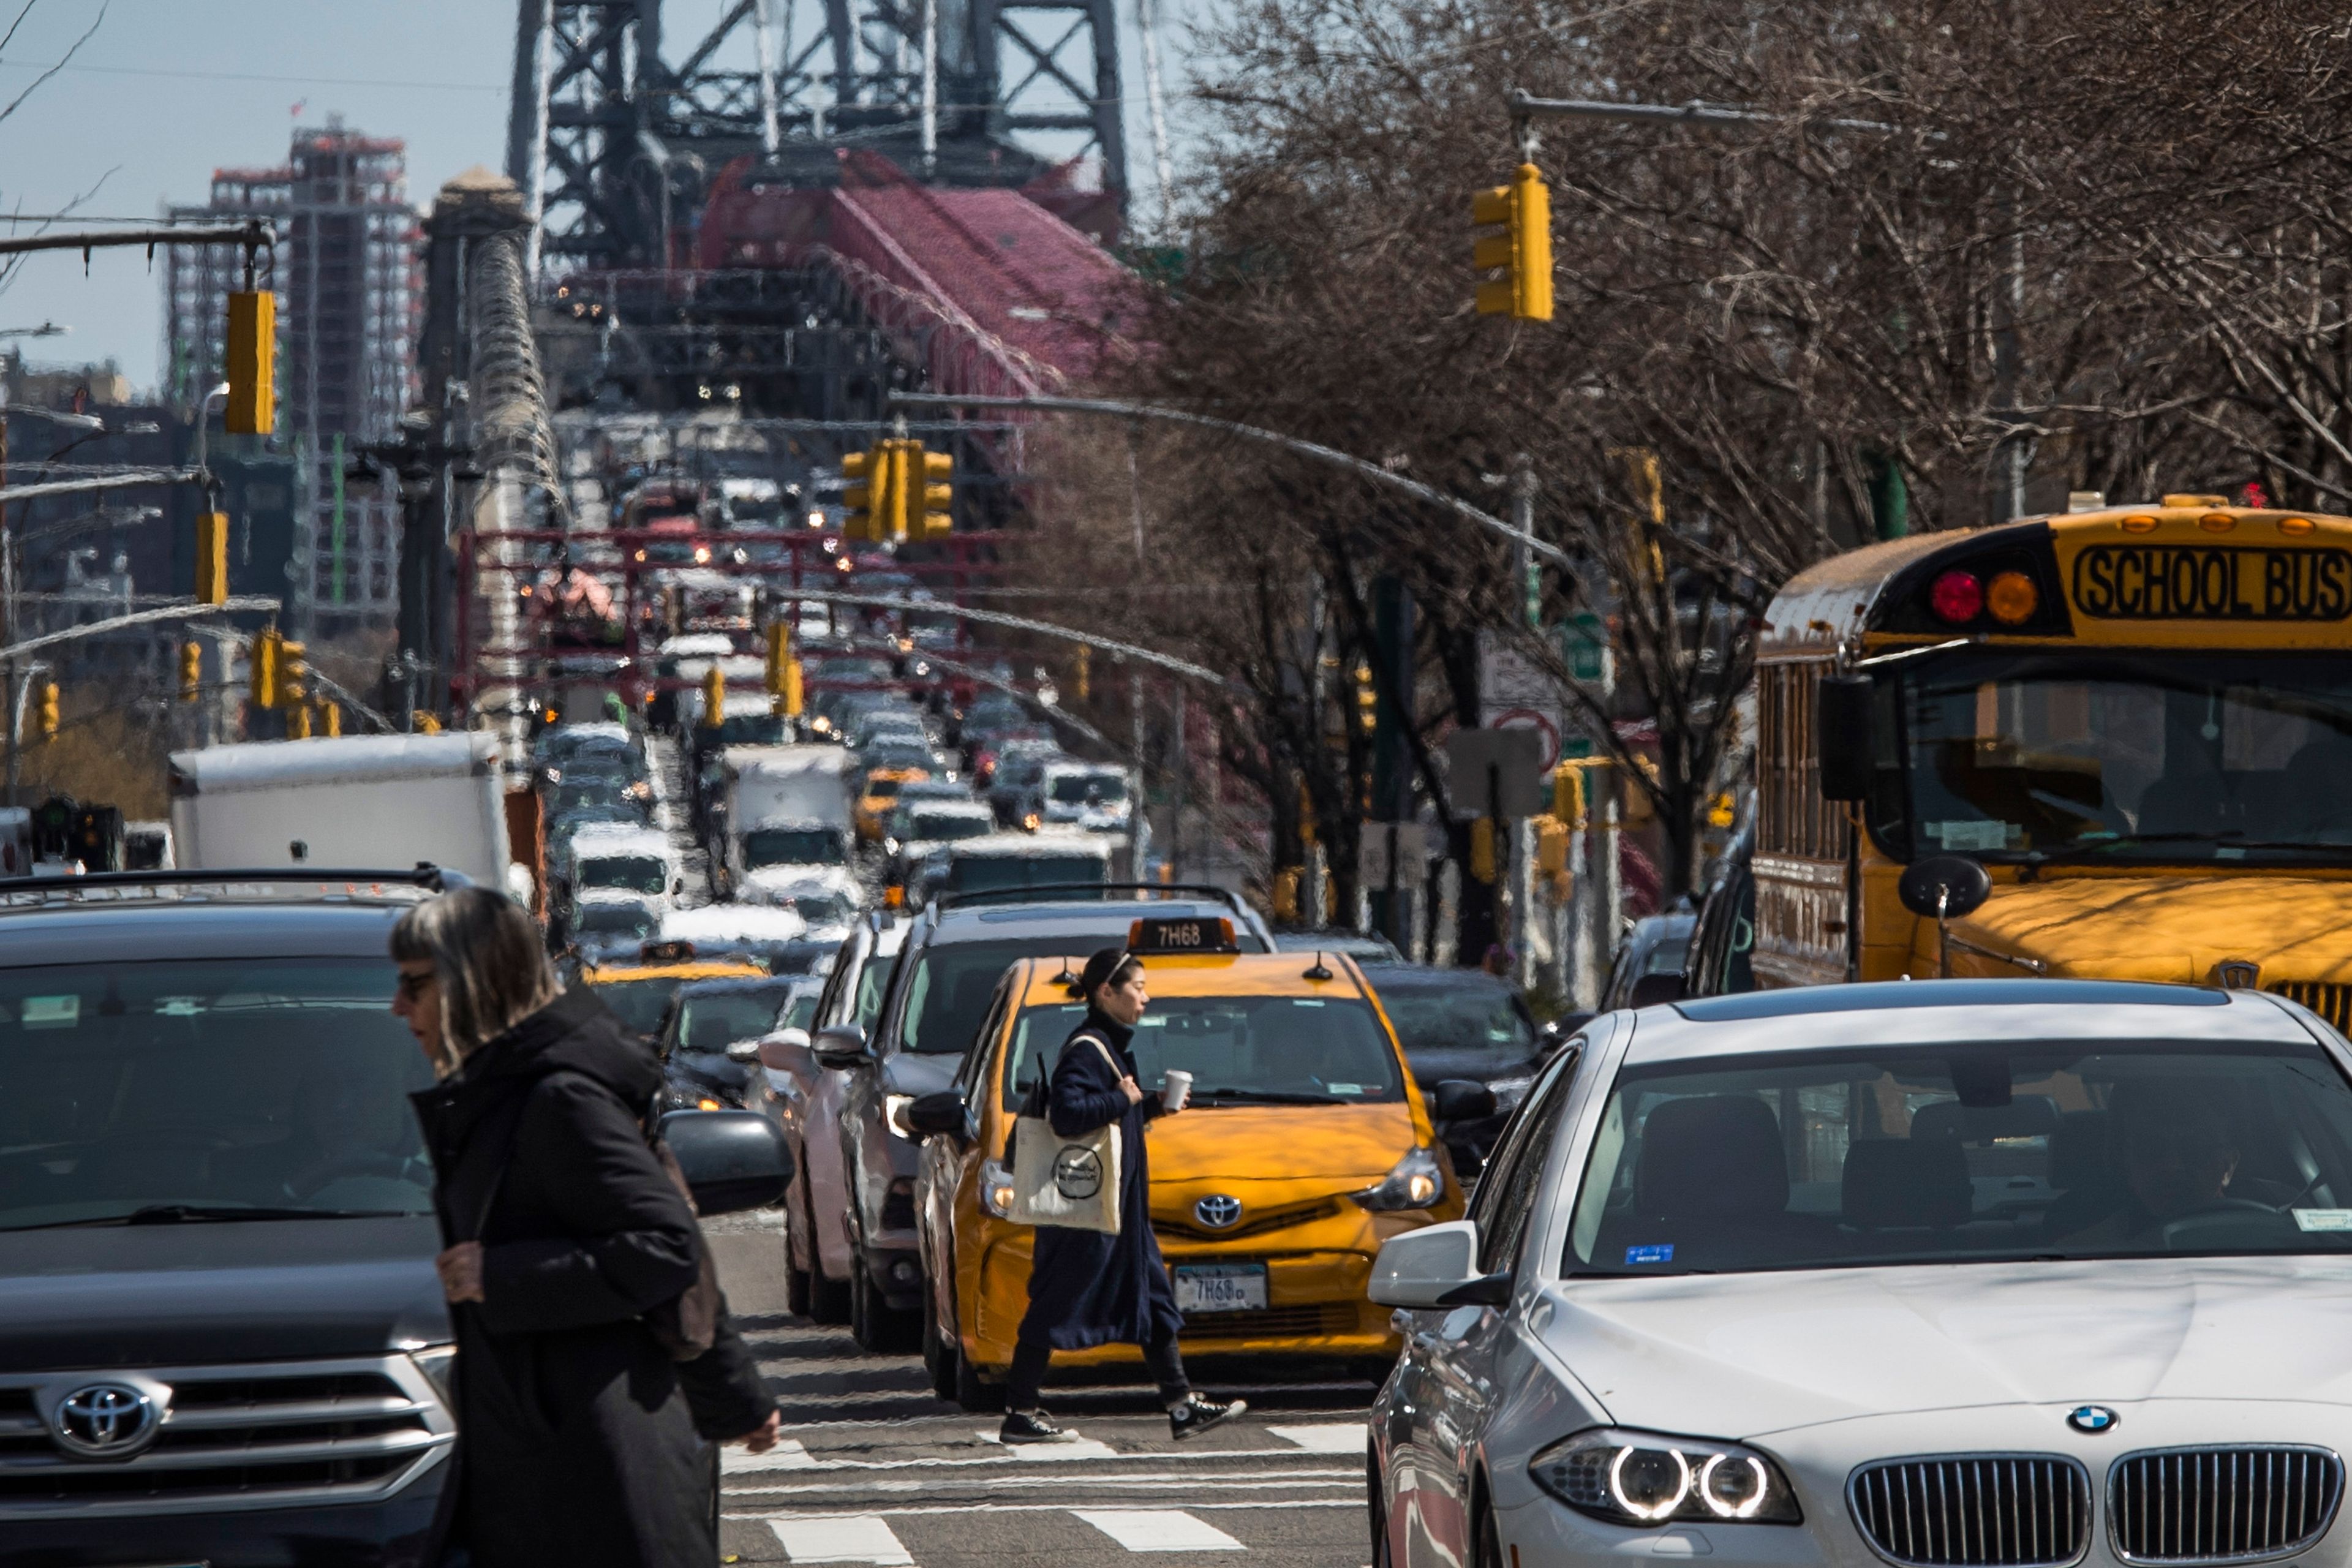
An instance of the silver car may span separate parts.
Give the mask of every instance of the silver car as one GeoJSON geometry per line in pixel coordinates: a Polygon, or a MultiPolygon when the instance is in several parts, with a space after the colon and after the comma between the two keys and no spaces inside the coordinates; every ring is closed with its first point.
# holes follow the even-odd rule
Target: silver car
{"type": "Polygon", "coordinates": [[[1422,1568],[1503,1568],[1706,1557],[1710,1568],[2105,1568],[2352,1558],[2328,1533],[2343,1498],[2352,1396],[2352,1053],[2314,1014],[2272,994],[2105,981],[1934,981],[1752,993],[1602,1016],[1546,1068],[1500,1144],[1464,1220],[1392,1238],[1375,1265],[1371,1299],[1394,1307],[1408,1346],[1371,1411],[1374,1561],[1422,1568]]]}

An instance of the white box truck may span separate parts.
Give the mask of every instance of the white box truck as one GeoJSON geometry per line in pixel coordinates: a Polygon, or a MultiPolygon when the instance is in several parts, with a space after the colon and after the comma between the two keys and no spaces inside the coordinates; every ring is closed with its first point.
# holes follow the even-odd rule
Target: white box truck
{"type": "Polygon", "coordinates": [[[730,887],[740,888],[750,875],[766,867],[846,867],[850,858],[852,834],[850,793],[854,760],[845,748],[830,744],[803,743],[778,746],[729,747],[725,754],[724,861],[730,887]]]}
{"type": "Polygon", "coordinates": [[[200,869],[261,868],[291,865],[399,870],[425,861],[461,872],[478,885],[509,890],[509,852],[496,735],[479,732],[331,738],[233,744],[173,753],[170,759],[171,829],[179,866],[200,869]]]}

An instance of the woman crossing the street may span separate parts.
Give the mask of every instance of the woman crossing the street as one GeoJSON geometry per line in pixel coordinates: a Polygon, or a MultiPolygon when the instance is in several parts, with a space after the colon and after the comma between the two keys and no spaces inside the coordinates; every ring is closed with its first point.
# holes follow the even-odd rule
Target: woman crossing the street
{"type": "Polygon", "coordinates": [[[1086,963],[1077,983],[1087,1014],[1065,1042],[1046,1086],[1044,1109],[1055,1134],[1067,1140],[1116,1124],[1119,1142],[1119,1221],[1117,1234],[1044,1224],[1035,1228],[1028,1306],[1019,1329],[1007,1382],[1007,1413],[1000,1436],[1008,1444],[1064,1441],[1071,1437],[1040,1408],[1040,1389],[1053,1352],[1124,1342],[1139,1344],[1170,1415],[1171,1435],[1181,1440],[1244,1412],[1245,1402],[1215,1403],[1192,1394],[1176,1342],[1181,1321],[1150,1220],[1146,1122],[1174,1110],[1139,1086],[1130,1041],[1150,1001],[1142,963],[1123,947],[1099,950],[1086,963]]]}
{"type": "Polygon", "coordinates": [[[414,1098],[436,1166],[436,1203],[446,1246],[436,1261],[456,1331],[460,1494],[451,1542],[478,1568],[562,1563],[567,1568],[706,1568],[717,1559],[714,1440],[746,1442],[755,1453],[773,1446],[781,1417],[704,1267],[703,1243],[691,1205],[648,1140],[643,1118],[662,1079],[656,1055],[584,988],[561,992],[530,915],[498,892],[466,887],[417,904],[396,922],[390,946],[401,976],[392,1009],[407,1023],[441,1081],[414,1098]]]}

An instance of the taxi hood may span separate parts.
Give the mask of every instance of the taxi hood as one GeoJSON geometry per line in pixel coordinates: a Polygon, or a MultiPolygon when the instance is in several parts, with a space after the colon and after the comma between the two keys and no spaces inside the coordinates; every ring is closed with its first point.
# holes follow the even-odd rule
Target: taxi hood
{"type": "Polygon", "coordinates": [[[1631,1279],[1570,1279],[1548,1289],[1530,1314],[1529,1326],[1591,1391],[1616,1426],[1737,1439],[1862,1416],[1982,1406],[2167,1399],[2352,1403],[2352,1258],[2127,1259],[1811,1270],[1631,1279]]]}
{"type": "MultiPolygon", "coordinates": [[[[2352,981],[2352,953],[2342,934],[2352,923],[2352,880],[2256,875],[2218,877],[2072,875],[2046,872],[2032,883],[1997,882],[1985,905],[1950,925],[1951,934],[1985,953],[1953,945],[1951,969],[1958,975],[2015,977],[2021,967],[1989,954],[2033,960],[2046,974],[2213,984],[2215,965],[2224,960],[2249,960],[2261,965],[2260,984],[2268,988],[2282,981],[2352,981]]],[[[1927,974],[1935,973],[1937,936],[1933,921],[1920,920],[1914,941],[1927,974]]]]}
{"type": "Polygon", "coordinates": [[[1249,1106],[1195,1107],[1150,1124],[1150,1172],[1155,1185],[1203,1180],[1300,1182],[1328,1186],[1338,1181],[1363,1186],[1382,1180],[1417,1142],[1410,1107],[1401,1102],[1302,1107],[1249,1106]]]}

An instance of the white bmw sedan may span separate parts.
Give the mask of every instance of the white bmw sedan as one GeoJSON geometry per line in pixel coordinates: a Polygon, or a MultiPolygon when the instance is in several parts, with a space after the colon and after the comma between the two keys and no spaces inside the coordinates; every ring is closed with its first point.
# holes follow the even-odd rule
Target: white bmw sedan
{"type": "Polygon", "coordinates": [[[1927,982],[1759,993],[1602,1016],[1539,1078],[1486,1172],[1466,1219],[1392,1238],[1380,1255],[1370,1295],[1397,1310],[1408,1347],[1371,1412],[1374,1561],[1385,1568],[1541,1568],[1703,1557],[1708,1568],[2055,1568],[2352,1561],[2352,1542],[2336,1536],[2352,1407],[2352,1053],[2312,1013],[2269,994],[2131,984],[2048,980],[1927,982]]]}

